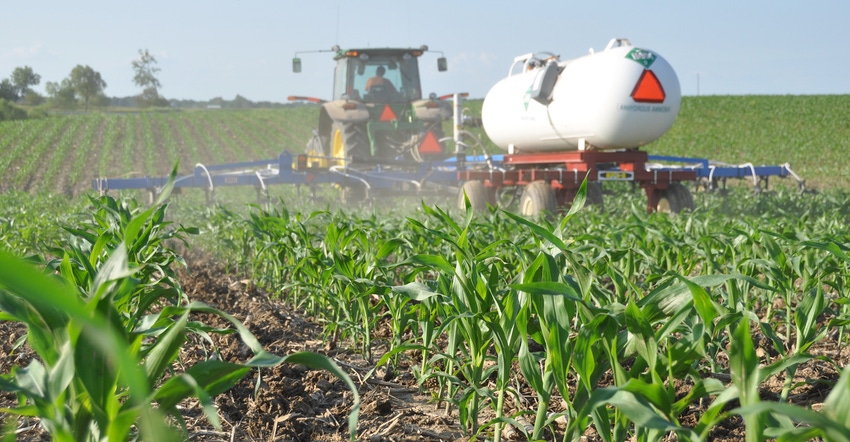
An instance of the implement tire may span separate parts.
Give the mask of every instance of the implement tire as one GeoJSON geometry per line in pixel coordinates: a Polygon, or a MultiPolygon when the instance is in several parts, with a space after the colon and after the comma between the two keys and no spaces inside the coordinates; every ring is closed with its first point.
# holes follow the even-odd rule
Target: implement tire
{"type": "Polygon", "coordinates": [[[474,180],[464,182],[458,194],[457,207],[464,212],[466,209],[465,196],[468,198],[471,210],[476,213],[482,213],[486,211],[488,203],[492,203],[490,202],[487,190],[481,181],[474,180]]]}
{"type": "Polygon", "coordinates": [[[524,216],[535,219],[539,218],[542,214],[553,214],[557,206],[557,201],[555,193],[549,184],[545,181],[540,180],[529,183],[524,189],[520,201],[520,213],[524,216]]]}
{"type": "Polygon", "coordinates": [[[656,211],[663,213],[677,214],[683,211],[688,211],[693,210],[694,206],[692,195],[688,189],[683,184],[676,182],[672,182],[667,189],[659,191],[659,197],[656,211]]]}
{"type": "Polygon", "coordinates": [[[340,198],[342,203],[351,207],[361,207],[362,204],[368,200],[368,192],[365,186],[361,183],[352,183],[343,185],[340,188],[340,198]]]}

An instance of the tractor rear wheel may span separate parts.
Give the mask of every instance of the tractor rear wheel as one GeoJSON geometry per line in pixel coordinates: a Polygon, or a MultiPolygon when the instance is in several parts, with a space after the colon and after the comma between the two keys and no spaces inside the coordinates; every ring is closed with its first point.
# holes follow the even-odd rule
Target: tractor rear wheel
{"type": "Polygon", "coordinates": [[[346,164],[344,160],[355,163],[367,161],[370,156],[370,151],[368,137],[364,126],[351,123],[344,123],[334,122],[331,133],[331,156],[339,160],[336,164],[346,164]]]}
{"type": "Polygon", "coordinates": [[[557,201],[555,193],[547,181],[540,180],[532,182],[526,186],[520,199],[520,210],[522,215],[533,218],[538,218],[543,213],[554,213],[557,205],[557,201]]]}

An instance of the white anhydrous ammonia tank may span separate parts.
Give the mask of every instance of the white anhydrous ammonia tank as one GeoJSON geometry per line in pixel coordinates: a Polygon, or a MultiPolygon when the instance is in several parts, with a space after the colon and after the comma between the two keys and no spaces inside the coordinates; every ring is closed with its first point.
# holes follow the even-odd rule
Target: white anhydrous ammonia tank
{"type": "Polygon", "coordinates": [[[680,107],[681,97],[680,85],[673,69],[662,57],[653,51],[634,47],[625,39],[613,39],[604,50],[563,62],[551,54],[528,54],[516,58],[507,78],[500,81],[489,91],[484,101],[482,111],[483,127],[492,141],[509,152],[550,152],[589,149],[618,149],[635,148],[656,140],[672,126],[680,107]]]}

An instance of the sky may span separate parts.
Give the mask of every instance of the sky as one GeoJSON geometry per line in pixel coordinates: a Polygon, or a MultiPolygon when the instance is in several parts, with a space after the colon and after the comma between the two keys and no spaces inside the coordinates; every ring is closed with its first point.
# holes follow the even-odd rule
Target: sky
{"type": "Polygon", "coordinates": [[[299,52],[359,47],[418,47],[425,44],[432,50],[419,58],[423,93],[448,94],[467,91],[472,98],[483,98],[491,87],[507,74],[514,57],[530,52],[549,51],[567,60],[604,48],[611,38],[628,38],[634,46],[654,51],[668,61],[677,73],[683,95],[749,95],[850,94],[850,52],[845,47],[850,38],[850,0],[583,1],[371,0],[237,0],[147,0],[143,2],[76,0],[0,0],[0,79],[9,78],[16,67],[28,66],[41,76],[41,83],[33,88],[44,95],[46,82],[62,82],[76,65],[88,65],[100,73],[107,86],[104,94],[115,97],[137,96],[142,90],[133,83],[132,60],[139,58],[139,50],[146,49],[156,58],[162,97],[203,101],[218,97],[231,101],[237,94],[252,101],[285,102],[290,94],[330,99],[334,63],[330,53],[301,53],[302,73],[292,73],[292,58],[299,52]],[[437,57],[447,57],[448,72],[437,72],[437,57]]]}

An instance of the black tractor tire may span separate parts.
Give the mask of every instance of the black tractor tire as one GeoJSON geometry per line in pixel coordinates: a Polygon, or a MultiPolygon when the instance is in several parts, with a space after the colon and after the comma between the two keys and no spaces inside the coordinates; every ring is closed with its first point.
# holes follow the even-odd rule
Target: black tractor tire
{"type": "Polygon", "coordinates": [[[330,139],[330,153],[332,157],[340,160],[347,159],[353,163],[357,163],[368,162],[371,157],[371,153],[368,136],[366,129],[364,124],[334,122],[332,127],[330,139]]]}
{"type": "Polygon", "coordinates": [[[529,183],[524,189],[520,201],[520,213],[524,216],[532,218],[538,218],[543,214],[553,214],[557,206],[557,201],[555,193],[547,181],[540,180],[529,183]]]}

